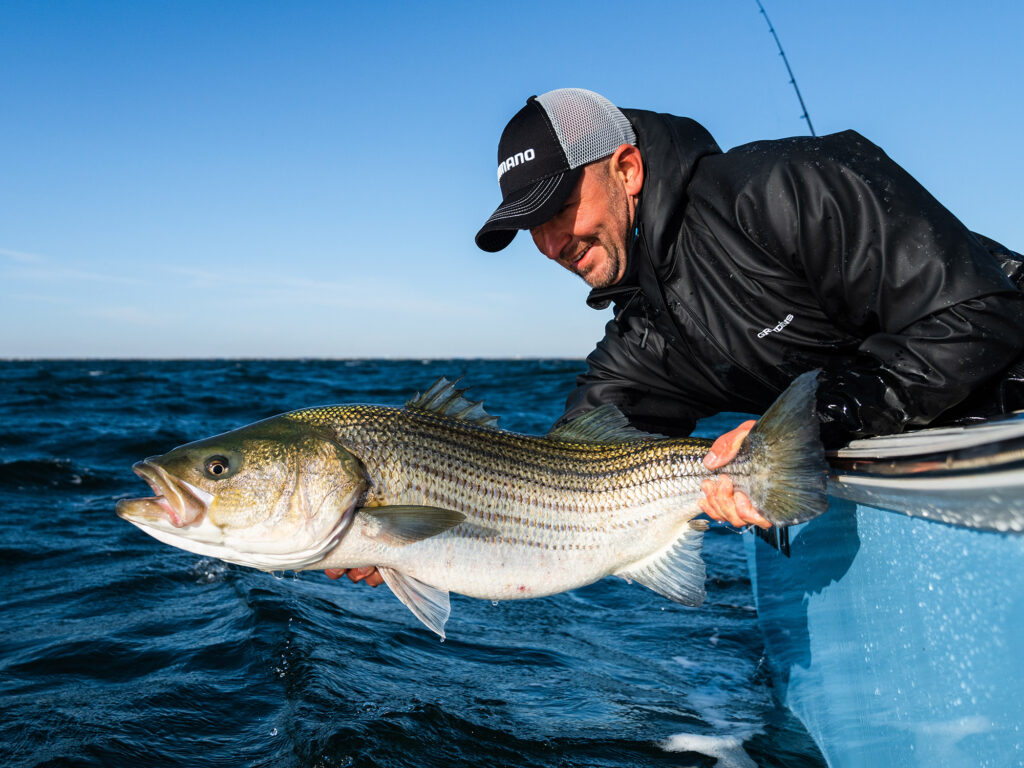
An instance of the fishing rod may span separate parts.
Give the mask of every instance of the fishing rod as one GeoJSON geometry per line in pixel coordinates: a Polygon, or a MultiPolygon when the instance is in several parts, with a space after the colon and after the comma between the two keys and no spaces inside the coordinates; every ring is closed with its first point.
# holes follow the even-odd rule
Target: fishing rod
{"type": "Polygon", "coordinates": [[[796,81],[795,76],[791,68],[778,36],[766,12],[761,0],[756,0],[761,13],[764,17],[770,32],[775,41],[790,78],[790,83],[793,87],[795,91],[801,107],[803,111],[802,118],[806,121],[812,136],[816,136],[808,111],[796,81]]]}

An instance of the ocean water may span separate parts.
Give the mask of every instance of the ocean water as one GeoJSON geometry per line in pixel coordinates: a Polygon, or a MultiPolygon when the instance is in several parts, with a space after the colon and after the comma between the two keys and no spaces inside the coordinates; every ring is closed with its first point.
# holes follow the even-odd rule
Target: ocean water
{"type": "MultiPolygon", "coordinates": [[[[701,608],[686,608],[615,578],[550,598],[494,604],[453,595],[445,643],[425,628],[387,589],[330,580],[318,572],[271,575],[164,546],[114,515],[116,500],[150,493],[129,467],[140,458],[287,410],[330,403],[365,402],[399,405],[440,375],[459,376],[507,429],[542,434],[556,417],[581,361],[0,361],[0,766],[303,766],[326,768],[385,766],[754,766],[817,767],[825,764],[800,723],[773,701],[739,533],[721,526],[705,536],[708,599],[701,608]]],[[[701,426],[707,436],[736,423],[725,415],[701,426]]]]}

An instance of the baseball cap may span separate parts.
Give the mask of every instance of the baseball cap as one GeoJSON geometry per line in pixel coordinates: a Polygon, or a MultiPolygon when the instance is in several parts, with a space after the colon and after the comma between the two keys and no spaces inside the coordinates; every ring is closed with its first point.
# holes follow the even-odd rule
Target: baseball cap
{"type": "Polygon", "coordinates": [[[623,113],[603,96],[585,89],[572,88],[554,90],[539,96],[531,96],[524,107],[509,121],[499,141],[497,174],[503,200],[476,235],[475,242],[483,251],[496,252],[506,247],[519,229],[528,229],[543,223],[557,214],[580,178],[583,166],[612,154],[622,144],[637,144],[633,128],[623,113]]]}

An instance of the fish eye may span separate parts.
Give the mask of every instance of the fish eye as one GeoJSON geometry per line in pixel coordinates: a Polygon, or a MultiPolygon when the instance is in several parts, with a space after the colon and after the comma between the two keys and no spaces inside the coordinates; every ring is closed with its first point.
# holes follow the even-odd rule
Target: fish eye
{"type": "Polygon", "coordinates": [[[222,477],[229,473],[231,469],[229,459],[222,455],[214,455],[207,459],[205,465],[205,471],[210,477],[217,478],[222,477]]]}

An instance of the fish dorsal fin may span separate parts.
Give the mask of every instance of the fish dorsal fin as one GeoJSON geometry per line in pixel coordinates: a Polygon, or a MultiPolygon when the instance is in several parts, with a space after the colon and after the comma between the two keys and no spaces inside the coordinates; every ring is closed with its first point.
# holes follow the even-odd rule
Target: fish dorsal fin
{"type": "Polygon", "coordinates": [[[646,433],[633,427],[622,412],[613,404],[604,404],[554,429],[546,435],[548,439],[564,442],[591,443],[614,443],[632,441],[650,438],[663,438],[663,435],[646,433]]]}
{"type": "Polygon", "coordinates": [[[627,580],[636,581],[669,599],[688,606],[699,606],[705,599],[705,565],[701,557],[703,533],[708,527],[705,520],[691,520],[679,537],[669,546],[640,562],[632,564],[628,569],[615,574],[627,580]]]}
{"type": "Polygon", "coordinates": [[[445,638],[444,626],[450,614],[450,603],[448,591],[439,589],[418,580],[413,577],[388,567],[377,568],[385,582],[402,603],[429,628],[443,639],[445,638]]]}
{"type": "Polygon", "coordinates": [[[361,507],[360,513],[373,519],[380,525],[376,533],[371,535],[394,546],[402,546],[440,534],[465,520],[465,515],[457,511],[434,507],[411,505],[393,505],[376,507],[361,507]]]}
{"type": "Polygon", "coordinates": [[[451,418],[465,421],[482,426],[496,427],[498,419],[485,411],[481,401],[472,401],[464,397],[465,389],[456,389],[455,384],[458,382],[453,382],[442,376],[435,381],[423,394],[418,394],[406,403],[406,408],[422,410],[451,418]]]}

